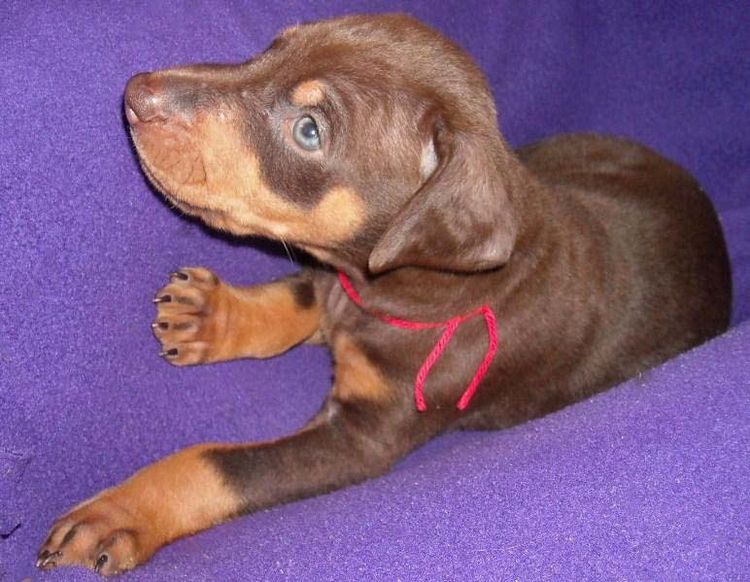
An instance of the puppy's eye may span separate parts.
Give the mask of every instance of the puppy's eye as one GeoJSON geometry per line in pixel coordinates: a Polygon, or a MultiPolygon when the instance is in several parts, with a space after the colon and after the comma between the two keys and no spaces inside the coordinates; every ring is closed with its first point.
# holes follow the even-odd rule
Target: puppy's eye
{"type": "Polygon", "coordinates": [[[293,130],[293,137],[297,144],[305,150],[312,151],[320,149],[321,145],[319,129],[314,119],[307,115],[300,118],[294,123],[293,130]]]}

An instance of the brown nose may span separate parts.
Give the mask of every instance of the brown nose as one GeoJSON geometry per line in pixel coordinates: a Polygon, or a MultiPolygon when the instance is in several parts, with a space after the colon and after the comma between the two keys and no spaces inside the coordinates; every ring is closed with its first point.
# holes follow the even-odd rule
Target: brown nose
{"type": "Polygon", "coordinates": [[[125,93],[125,111],[129,123],[147,122],[167,119],[166,104],[166,97],[163,90],[158,86],[153,76],[147,73],[141,73],[134,76],[128,81],[125,93]]]}

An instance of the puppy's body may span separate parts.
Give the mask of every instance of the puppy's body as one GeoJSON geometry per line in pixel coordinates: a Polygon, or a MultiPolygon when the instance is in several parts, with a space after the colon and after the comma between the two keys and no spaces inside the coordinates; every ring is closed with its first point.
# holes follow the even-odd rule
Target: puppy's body
{"type": "Polygon", "coordinates": [[[244,289],[230,286],[205,269],[181,269],[157,295],[158,317],[153,327],[168,361],[180,365],[276,355],[304,341],[328,344],[335,359],[335,383],[319,414],[299,433],[277,441],[247,445],[208,444],[181,451],[73,509],[58,521],[39,554],[39,565],[81,564],[112,574],[144,562],[163,544],[253,509],[333,489],[383,473],[404,454],[439,433],[456,428],[502,428],[545,414],[613,385],[725,330],[729,320],[730,286],[727,256],[716,214],[695,181],[680,168],[635,143],[592,135],[562,136],[511,153],[497,130],[491,95],[482,76],[464,52],[432,30],[405,16],[349,17],[286,30],[260,58],[240,66],[199,66],[136,76],[127,86],[127,112],[144,171],[178,208],[239,235],[260,234],[289,241],[310,252],[324,264],[275,283],[244,289]],[[487,322],[478,317],[464,322],[426,380],[426,412],[414,408],[414,380],[444,329],[402,329],[383,321],[382,314],[418,322],[446,320],[485,305],[496,315],[499,349],[466,411],[454,406],[488,350],[487,322]],[[362,302],[358,305],[339,283],[335,270],[345,271],[362,302]]]}
{"type": "MultiPolygon", "coordinates": [[[[430,377],[430,398],[442,406],[441,412],[462,428],[503,428],[552,411],[618,383],[722,332],[728,324],[729,272],[721,232],[712,207],[696,182],[683,170],[648,149],[628,141],[593,135],[560,136],[519,150],[518,156],[530,173],[522,212],[523,220],[512,257],[502,269],[468,275],[404,268],[368,282],[361,294],[372,311],[408,315],[416,320],[435,321],[485,303],[492,306],[498,318],[500,350],[488,377],[467,411],[458,415],[452,406],[483,356],[486,345],[481,318],[467,325],[439,365],[440,373],[430,377]]],[[[324,272],[317,275],[319,295],[326,298],[323,328],[328,339],[339,333],[354,334],[359,345],[404,393],[409,393],[422,359],[414,354],[428,354],[440,332],[412,333],[388,327],[347,300],[334,275],[324,272]]]]}

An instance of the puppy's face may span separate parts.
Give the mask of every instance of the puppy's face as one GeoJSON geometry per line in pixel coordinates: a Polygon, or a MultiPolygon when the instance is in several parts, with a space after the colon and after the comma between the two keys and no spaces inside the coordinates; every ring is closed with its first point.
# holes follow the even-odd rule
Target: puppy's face
{"type": "MultiPolygon", "coordinates": [[[[144,171],[155,185],[175,206],[215,227],[240,235],[262,235],[291,242],[334,264],[372,261],[371,256],[410,200],[454,157],[458,134],[482,133],[498,140],[493,103],[481,74],[462,51],[431,29],[405,16],[355,16],[305,25],[284,31],[263,54],[242,65],[200,65],[138,75],[129,81],[126,93],[126,114],[144,171]]],[[[389,267],[405,253],[398,241],[388,241],[382,267],[389,267]]],[[[466,179],[477,179],[465,162],[466,179]]],[[[442,220],[438,210],[432,213],[432,223],[442,220]]]]}

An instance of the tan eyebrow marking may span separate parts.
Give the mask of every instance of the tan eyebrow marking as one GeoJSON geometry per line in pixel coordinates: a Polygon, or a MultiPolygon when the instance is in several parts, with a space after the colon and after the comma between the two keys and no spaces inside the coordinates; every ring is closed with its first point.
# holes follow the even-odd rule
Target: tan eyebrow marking
{"type": "Polygon", "coordinates": [[[325,89],[323,83],[317,80],[309,80],[303,82],[296,86],[292,93],[291,97],[292,103],[298,106],[314,106],[320,104],[325,97],[325,89]]]}

